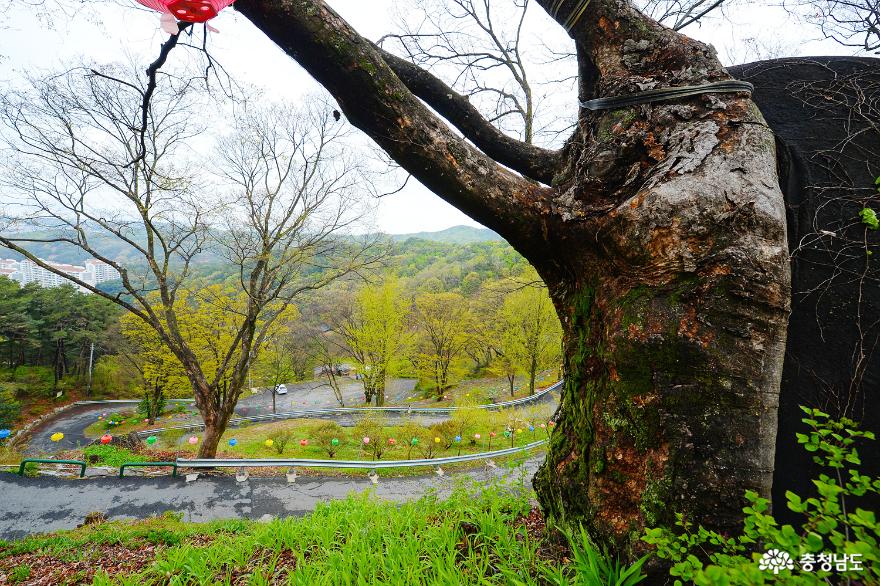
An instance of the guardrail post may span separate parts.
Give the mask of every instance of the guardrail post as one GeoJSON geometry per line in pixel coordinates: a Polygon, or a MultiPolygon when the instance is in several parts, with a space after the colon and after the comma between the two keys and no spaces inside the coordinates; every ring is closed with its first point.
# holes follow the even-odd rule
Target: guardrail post
{"type": "Polygon", "coordinates": [[[64,464],[81,466],[79,478],[84,478],[87,464],[83,461],[71,460],[33,459],[25,459],[19,464],[18,475],[23,476],[26,464],[31,463],[64,464]]]}

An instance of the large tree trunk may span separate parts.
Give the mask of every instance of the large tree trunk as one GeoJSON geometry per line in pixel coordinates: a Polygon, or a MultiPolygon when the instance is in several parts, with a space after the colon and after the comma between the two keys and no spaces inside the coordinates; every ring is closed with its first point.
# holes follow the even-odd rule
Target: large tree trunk
{"type": "Polygon", "coordinates": [[[198,458],[215,458],[221,438],[225,430],[226,425],[220,418],[213,414],[203,416],[205,425],[205,429],[198,453],[198,458]]]}
{"type": "MultiPolygon", "coordinates": [[[[774,137],[746,93],[709,94],[600,112],[580,111],[578,129],[563,150],[551,152],[498,135],[464,98],[430,74],[365,42],[321,0],[238,1],[236,6],[332,92],[351,122],[368,134],[426,186],[499,233],[533,263],[547,284],[564,327],[566,381],[547,460],[534,480],[541,503],[549,517],[568,525],[584,524],[596,540],[623,554],[637,554],[644,526],[669,524],[677,511],[709,527],[727,531],[741,516],[742,495],[749,488],[769,497],[789,290],[784,209],[776,175],[774,137]],[[462,140],[413,96],[426,101],[472,142],[462,140]]],[[[619,0],[537,0],[577,41],[581,98],[629,95],[645,89],[693,85],[730,79],[708,47],[663,28],[619,0]]]]}

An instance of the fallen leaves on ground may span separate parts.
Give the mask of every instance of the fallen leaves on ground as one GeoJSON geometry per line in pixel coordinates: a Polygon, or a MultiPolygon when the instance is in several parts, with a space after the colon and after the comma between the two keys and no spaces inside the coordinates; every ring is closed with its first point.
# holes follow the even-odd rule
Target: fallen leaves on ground
{"type": "Polygon", "coordinates": [[[94,575],[102,570],[110,575],[133,573],[142,570],[154,560],[158,546],[146,544],[135,549],[114,545],[96,545],[87,549],[75,560],[66,560],[38,553],[27,553],[0,559],[0,584],[20,584],[24,586],[46,586],[90,584],[94,575]],[[23,567],[29,568],[29,574],[23,581],[13,582],[13,571],[23,567]]]}

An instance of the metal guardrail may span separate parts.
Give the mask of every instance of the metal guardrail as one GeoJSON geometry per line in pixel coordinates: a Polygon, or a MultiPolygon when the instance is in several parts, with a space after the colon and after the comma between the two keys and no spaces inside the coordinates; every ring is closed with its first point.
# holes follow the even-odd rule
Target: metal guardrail
{"type": "Polygon", "coordinates": [[[87,464],[83,461],[73,460],[63,460],[41,459],[26,459],[21,461],[18,471],[18,475],[23,476],[25,470],[26,464],[31,463],[65,464],[73,465],[77,465],[81,467],[80,478],[84,478],[87,464]]]}
{"type": "Polygon", "coordinates": [[[320,468],[374,469],[385,468],[438,466],[501,457],[528,451],[546,443],[549,440],[541,440],[519,447],[515,447],[481,453],[430,459],[408,460],[345,461],[341,460],[287,459],[196,459],[184,460],[178,459],[176,463],[178,468],[187,468],[200,469],[228,467],[238,468],[257,467],[287,467],[320,468]]]}
{"type": "MultiPolygon", "coordinates": [[[[77,401],[73,404],[77,406],[99,405],[108,404],[139,404],[143,400],[137,399],[119,399],[115,400],[89,400],[77,401]]],[[[194,399],[167,399],[165,403],[195,403],[194,399]]]]}
{"type": "MultiPolygon", "coordinates": [[[[319,417],[333,415],[356,415],[366,413],[392,413],[406,415],[447,415],[464,408],[458,407],[440,407],[436,408],[424,407],[379,407],[306,409],[273,414],[236,418],[229,421],[228,426],[235,427],[244,423],[267,422],[298,418],[319,417]]],[[[500,410],[523,405],[538,401],[548,394],[562,386],[565,380],[561,380],[533,395],[514,400],[499,403],[475,405],[471,408],[488,410],[500,410]]],[[[176,431],[200,431],[204,429],[204,423],[195,423],[186,425],[165,427],[135,432],[136,437],[142,438],[157,434],[176,431]]]]}
{"type": "Polygon", "coordinates": [[[127,462],[120,465],[119,478],[124,478],[124,469],[134,467],[173,467],[172,477],[177,477],[177,469],[178,467],[176,462],[127,462]]]}

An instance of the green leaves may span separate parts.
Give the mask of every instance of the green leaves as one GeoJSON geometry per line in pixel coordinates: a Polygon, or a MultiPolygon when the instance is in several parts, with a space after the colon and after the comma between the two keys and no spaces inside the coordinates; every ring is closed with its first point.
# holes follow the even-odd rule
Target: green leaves
{"type": "MultiPolygon", "coordinates": [[[[880,583],[880,529],[874,512],[847,506],[848,499],[871,493],[880,495],[880,480],[860,474],[856,468],[861,462],[855,447],[857,440],[874,440],[874,434],[859,430],[857,423],[846,418],[834,419],[818,409],[801,407],[807,416],[802,420],[809,430],[797,434],[797,441],[815,456],[813,460],[830,471],[813,480],[819,497],[804,498],[790,491],[786,493],[787,507],[802,516],[802,529],[798,531],[790,525],[779,526],[774,518],[768,514],[769,502],[753,491],[746,492],[745,497],[749,504],[742,510],[746,514],[741,534],[729,538],[720,536],[701,527],[694,528],[679,515],[676,533],[667,528],[651,528],[646,533],[642,540],[656,547],[657,556],[672,561],[671,575],[699,586],[725,584],[769,584],[770,577],[758,568],[757,557],[769,548],[778,548],[796,559],[806,553],[860,554],[866,574],[858,575],[859,579],[871,584],[880,583]]],[[[824,571],[800,572],[795,564],[795,571],[780,573],[777,583],[813,585],[825,585],[834,575],[824,571]]]]}
{"type": "Polygon", "coordinates": [[[874,230],[880,229],[880,220],[874,210],[866,207],[862,209],[859,213],[862,223],[866,225],[869,229],[874,230]]]}

